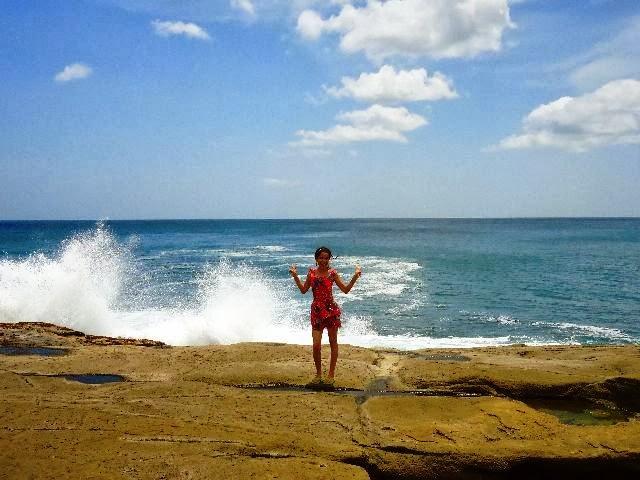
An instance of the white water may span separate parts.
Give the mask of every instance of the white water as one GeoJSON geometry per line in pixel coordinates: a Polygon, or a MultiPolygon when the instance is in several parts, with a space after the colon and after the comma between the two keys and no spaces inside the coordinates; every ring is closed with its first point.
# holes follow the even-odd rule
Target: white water
{"type": "Polygon", "coordinates": [[[23,261],[4,260],[0,262],[0,320],[4,322],[33,321],[49,322],[96,334],[109,334],[113,332],[113,313],[112,306],[118,299],[130,264],[127,251],[117,244],[112,236],[99,227],[94,233],[77,236],[64,243],[60,252],[55,258],[48,258],[41,254],[36,254],[23,261]]]}

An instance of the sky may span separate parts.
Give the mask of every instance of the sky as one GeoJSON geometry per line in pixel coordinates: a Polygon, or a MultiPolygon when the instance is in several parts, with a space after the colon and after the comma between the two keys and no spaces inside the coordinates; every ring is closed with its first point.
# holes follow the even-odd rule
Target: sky
{"type": "Polygon", "coordinates": [[[442,217],[533,217],[640,216],[640,2],[634,0],[151,0],[0,0],[0,220],[70,219],[442,217]]]}

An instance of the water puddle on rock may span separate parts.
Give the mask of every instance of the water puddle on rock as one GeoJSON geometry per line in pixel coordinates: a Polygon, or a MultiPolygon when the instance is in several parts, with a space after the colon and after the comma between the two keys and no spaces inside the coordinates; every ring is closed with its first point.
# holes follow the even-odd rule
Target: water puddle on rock
{"type": "Polygon", "coordinates": [[[470,357],[462,355],[456,354],[429,354],[423,355],[418,353],[414,358],[425,360],[434,361],[445,361],[462,362],[471,361],[470,357]]]}
{"type": "Polygon", "coordinates": [[[13,356],[31,355],[36,356],[45,356],[49,357],[56,356],[61,356],[67,354],[69,350],[60,348],[40,347],[11,346],[10,346],[0,346],[0,354],[4,355],[13,356]]]}
{"type": "Polygon", "coordinates": [[[362,390],[352,389],[344,387],[337,387],[332,385],[322,384],[310,384],[304,385],[292,384],[281,382],[273,382],[275,383],[255,384],[240,384],[232,385],[233,387],[252,390],[257,390],[281,392],[298,392],[302,393],[307,392],[320,392],[343,393],[351,393],[362,392],[362,390]]]}
{"type": "Polygon", "coordinates": [[[65,379],[75,381],[86,384],[102,384],[119,382],[123,382],[126,380],[124,376],[112,374],[65,374],[61,375],[56,375],[65,379]]]}
{"type": "Polygon", "coordinates": [[[611,425],[628,421],[631,415],[618,409],[608,407],[584,400],[574,399],[532,399],[524,401],[527,405],[539,411],[555,416],[562,424],[582,426],[611,425]]]}
{"type": "Polygon", "coordinates": [[[24,373],[21,375],[30,376],[34,376],[56,378],[60,378],[85,384],[103,384],[119,382],[124,382],[127,380],[124,376],[113,374],[48,374],[28,373],[24,373]]]}
{"type": "Polygon", "coordinates": [[[321,384],[315,384],[299,385],[283,383],[255,384],[233,385],[238,388],[277,392],[323,392],[353,396],[357,404],[362,404],[371,397],[386,396],[439,396],[462,397],[476,397],[481,395],[476,393],[456,392],[427,389],[403,390],[395,390],[389,389],[389,379],[386,377],[376,377],[363,389],[359,389],[321,384]]]}
{"type": "Polygon", "coordinates": [[[445,396],[450,397],[476,397],[481,395],[474,392],[456,392],[447,390],[427,389],[397,390],[393,389],[391,385],[391,378],[387,377],[377,377],[368,383],[364,390],[356,390],[352,392],[348,391],[336,393],[344,393],[351,394],[356,398],[356,403],[360,404],[372,397],[381,396],[413,396],[432,397],[436,396],[441,397],[445,396]]]}

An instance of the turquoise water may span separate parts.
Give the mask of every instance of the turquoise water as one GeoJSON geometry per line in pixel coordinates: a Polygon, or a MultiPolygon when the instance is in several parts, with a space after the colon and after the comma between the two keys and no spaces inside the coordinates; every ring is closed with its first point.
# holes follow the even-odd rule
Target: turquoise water
{"type": "Polygon", "coordinates": [[[336,257],[332,263],[347,281],[359,262],[364,274],[350,295],[335,294],[344,311],[342,341],[359,345],[403,348],[552,343],[640,343],[640,219],[516,219],[494,220],[442,219],[372,219],[364,220],[109,221],[103,222],[0,222],[0,322],[49,321],[91,333],[150,338],[174,344],[230,343],[262,340],[309,344],[308,310],[311,298],[298,292],[288,274],[288,265],[296,263],[301,274],[313,263],[313,252],[320,244],[330,247],[336,257]]]}

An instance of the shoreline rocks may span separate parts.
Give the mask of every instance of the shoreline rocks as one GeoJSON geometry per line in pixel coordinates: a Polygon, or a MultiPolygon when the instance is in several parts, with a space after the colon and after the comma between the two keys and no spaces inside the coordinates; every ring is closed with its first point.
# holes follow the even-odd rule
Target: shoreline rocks
{"type": "MultiPolygon", "coordinates": [[[[565,478],[632,477],[640,474],[640,346],[516,346],[468,349],[439,349],[408,352],[341,345],[335,391],[313,391],[304,387],[312,376],[312,360],[309,346],[257,343],[195,347],[170,347],[158,342],[92,336],[50,324],[0,324],[0,346],[65,349],[63,356],[0,354],[1,421],[0,456],[5,478],[230,478],[353,479],[420,478],[447,479],[539,478],[542,474],[565,478]],[[98,384],[75,382],[69,375],[119,375],[125,380],[98,384]],[[542,399],[557,406],[537,407],[534,401],[542,399]],[[563,408],[570,421],[558,413],[563,408]]],[[[322,352],[326,365],[329,349],[322,352]]]]}

